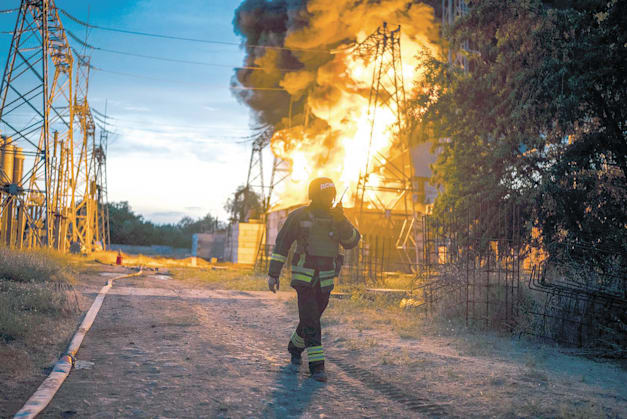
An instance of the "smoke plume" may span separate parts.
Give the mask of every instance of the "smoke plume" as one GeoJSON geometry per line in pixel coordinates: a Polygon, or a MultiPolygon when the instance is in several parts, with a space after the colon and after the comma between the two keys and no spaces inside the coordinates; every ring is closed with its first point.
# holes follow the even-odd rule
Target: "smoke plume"
{"type": "MultiPolygon", "coordinates": [[[[438,27],[431,7],[423,3],[405,0],[244,0],[236,11],[234,19],[235,32],[243,38],[243,44],[247,53],[243,69],[237,69],[232,81],[232,92],[251,108],[259,124],[273,127],[275,133],[271,142],[273,152],[290,163],[292,168],[291,183],[283,187],[283,198],[302,188],[311,178],[322,175],[331,176],[342,187],[354,187],[365,159],[363,154],[368,102],[373,72],[367,62],[354,57],[350,52],[350,47],[364,40],[386,21],[391,27],[401,26],[401,47],[406,88],[409,93],[412,79],[419,77],[417,55],[422,49],[437,53],[438,27]]],[[[382,115],[381,135],[385,137],[386,121],[382,115]]],[[[389,146],[392,140],[381,141],[382,150],[389,146]]],[[[291,196],[295,202],[301,200],[303,196],[291,196]]]]}

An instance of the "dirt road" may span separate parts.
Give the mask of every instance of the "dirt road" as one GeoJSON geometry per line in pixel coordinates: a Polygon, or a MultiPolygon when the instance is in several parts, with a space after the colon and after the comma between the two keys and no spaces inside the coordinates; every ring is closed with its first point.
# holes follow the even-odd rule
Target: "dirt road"
{"type": "MultiPolygon", "coordinates": [[[[321,384],[309,379],[305,364],[298,375],[289,371],[286,344],[295,322],[294,294],[290,292],[220,291],[191,285],[163,277],[145,277],[117,282],[107,297],[98,317],[78,354],[78,364],[42,417],[383,417],[555,416],[590,412],[617,418],[626,414],[625,372],[613,366],[599,365],[583,360],[593,379],[603,376],[600,382],[578,382],[580,376],[565,377],[559,373],[526,366],[526,360],[515,361],[462,353],[449,342],[432,338],[419,340],[403,339],[382,328],[363,331],[347,323],[330,309],[323,339],[328,353],[329,384],[321,384]]],[[[82,291],[89,293],[98,290],[95,285],[82,291]]]]}

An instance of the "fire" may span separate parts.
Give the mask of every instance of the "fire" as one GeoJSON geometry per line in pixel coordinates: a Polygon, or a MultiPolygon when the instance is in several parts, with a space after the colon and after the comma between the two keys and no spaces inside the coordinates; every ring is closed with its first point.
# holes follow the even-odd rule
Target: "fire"
{"type": "MultiPolygon", "coordinates": [[[[368,164],[368,172],[375,170],[372,161],[374,155],[387,155],[389,150],[399,144],[397,109],[388,107],[378,107],[374,115],[369,113],[368,96],[372,81],[375,63],[366,60],[349,51],[337,55],[327,67],[332,68],[344,67],[345,71],[340,76],[344,81],[340,96],[331,108],[327,102],[320,105],[310,100],[308,104],[313,115],[327,123],[329,129],[324,132],[309,132],[301,126],[277,131],[270,142],[274,154],[289,163],[291,172],[289,178],[277,187],[279,206],[284,207],[306,202],[306,193],[309,182],[317,177],[325,176],[334,179],[339,195],[345,190],[349,191],[345,196],[343,204],[347,206],[353,206],[357,198],[356,194],[360,177],[365,173],[368,164]],[[340,61],[340,66],[334,61],[340,61]]],[[[422,47],[414,40],[404,36],[402,70],[404,80],[415,81],[418,76],[416,69],[418,65],[417,56],[422,47]]],[[[385,194],[380,192],[375,196],[373,191],[366,191],[365,201],[377,201],[386,205],[385,194]]],[[[380,177],[376,172],[369,175],[369,185],[377,187],[380,177]]],[[[395,87],[387,85],[386,89],[391,90],[395,87]]],[[[388,79],[392,79],[394,74],[389,74],[388,79]]]]}
{"type": "MultiPolygon", "coordinates": [[[[412,0],[381,0],[375,1],[335,0],[243,0],[235,15],[235,30],[243,36],[247,48],[246,65],[259,67],[261,71],[238,70],[235,83],[254,88],[250,91],[238,90],[236,94],[255,111],[257,120],[274,126],[275,133],[271,140],[271,151],[289,164],[289,177],[277,186],[274,192],[280,207],[301,204],[306,201],[307,186],[313,178],[324,176],[334,179],[339,194],[348,189],[343,202],[347,207],[356,204],[359,181],[368,168],[368,186],[376,186],[385,176],[374,163],[373,157],[386,156],[397,150],[403,140],[399,134],[398,109],[388,106],[377,107],[376,113],[369,111],[369,97],[376,65],[372,57],[364,56],[351,47],[364,41],[385,22],[389,22],[389,28],[401,27],[400,50],[401,68],[384,70],[385,90],[392,91],[396,88],[390,82],[395,74],[402,74],[407,99],[411,99],[412,84],[420,78],[419,55],[425,51],[438,56],[438,29],[432,7],[412,0]],[[289,101],[276,93],[278,86],[289,93],[289,101]],[[281,47],[277,49],[257,48],[260,44],[281,47]]],[[[391,208],[390,198],[398,194],[368,191],[363,202],[377,202],[379,207],[391,208]]]]}

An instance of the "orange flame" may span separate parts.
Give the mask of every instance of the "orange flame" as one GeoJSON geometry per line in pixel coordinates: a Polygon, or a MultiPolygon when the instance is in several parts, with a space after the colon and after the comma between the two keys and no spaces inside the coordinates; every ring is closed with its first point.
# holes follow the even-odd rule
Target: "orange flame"
{"type": "MultiPolygon", "coordinates": [[[[399,143],[397,109],[384,106],[377,108],[376,115],[369,114],[369,95],[375,69],[372,60],[367,61],[351,51],[336,53],[333,59],[320,67],[315,72],[304,75],[301,79],[307,82],[301,83],[282,84],[295,98],[307,92],[303,85],[309,86],[310,95],[307,100],[309,111],[317,118],[327,122],[328,128],[324,133],[300,126],[278,130],[271,139],[271,149],[275,155],[289,163],[291,172],[287,179],[275,188],[281,208],[306,202],[306,193],[309,182],[315,178],[325,176],[333,179],[340,194],[347,187],[350,192],[346,194],[344,205],[351,206],[355,204],[358,182],[373,154],[386,155],[399,143]],[[322,90],[328,88],[332,93],[332,100],[326,100],[322,90]]],[[[402,33],[401,38],[402,73],[409,99],[411,84],[421,77],[419,66],[419,55],[424,50],[437,55],[437,48],[426,36],[427,29],[408,34],[402,33]]],[[[364,200],[385,201],[385,193],[368,191],[364,200]]],[[[380,179],[380,173],[369,173],[369,185],[376,187],[380,179]]],[[[412,24],[411,16],[399,16],[399,20],[406,20],[408,25],[412,24]]],[[[357,39],[365,39],[368,35],[362,32],[357,39]]],[[[384,86],[391,92],[395,86],[384,86]]],[[[299,46],[298,41],[293,41],[294,46],[299,46]]],[[[374,169],[370,163],[369,172],[374,169]]],[[[286,45],[290,43],[289,36],[286,45]]]]}

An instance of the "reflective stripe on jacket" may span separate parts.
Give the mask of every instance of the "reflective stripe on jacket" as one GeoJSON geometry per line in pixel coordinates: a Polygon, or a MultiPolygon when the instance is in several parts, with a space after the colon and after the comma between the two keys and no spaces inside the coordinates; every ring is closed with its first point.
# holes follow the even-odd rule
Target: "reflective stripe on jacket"
{"type": "MultiPolygon", "coordinates": [[[[314,211],[309,207],[301,207],[292,212],[287,218],[277,236],[275,246],[270,259],[269,276],[278,278],[284,264],[287,260],[290,248],[294,242],[298,242],[297,250],[292,259],[292,286],[314,286],[319,282],[321,288],[332,289],[333,285],[333,279],[336,275],[336,261],[335,257],[312,256],[306,254],[306,244],[301,242],[304,240],[303,221],[312,220],[309,211],[314,211]]],[[[339,235],[339,242],[346,250],[355,247],[358,243],[361,236],[348,220],[344,219],[337,227],[339,235]]]]}

